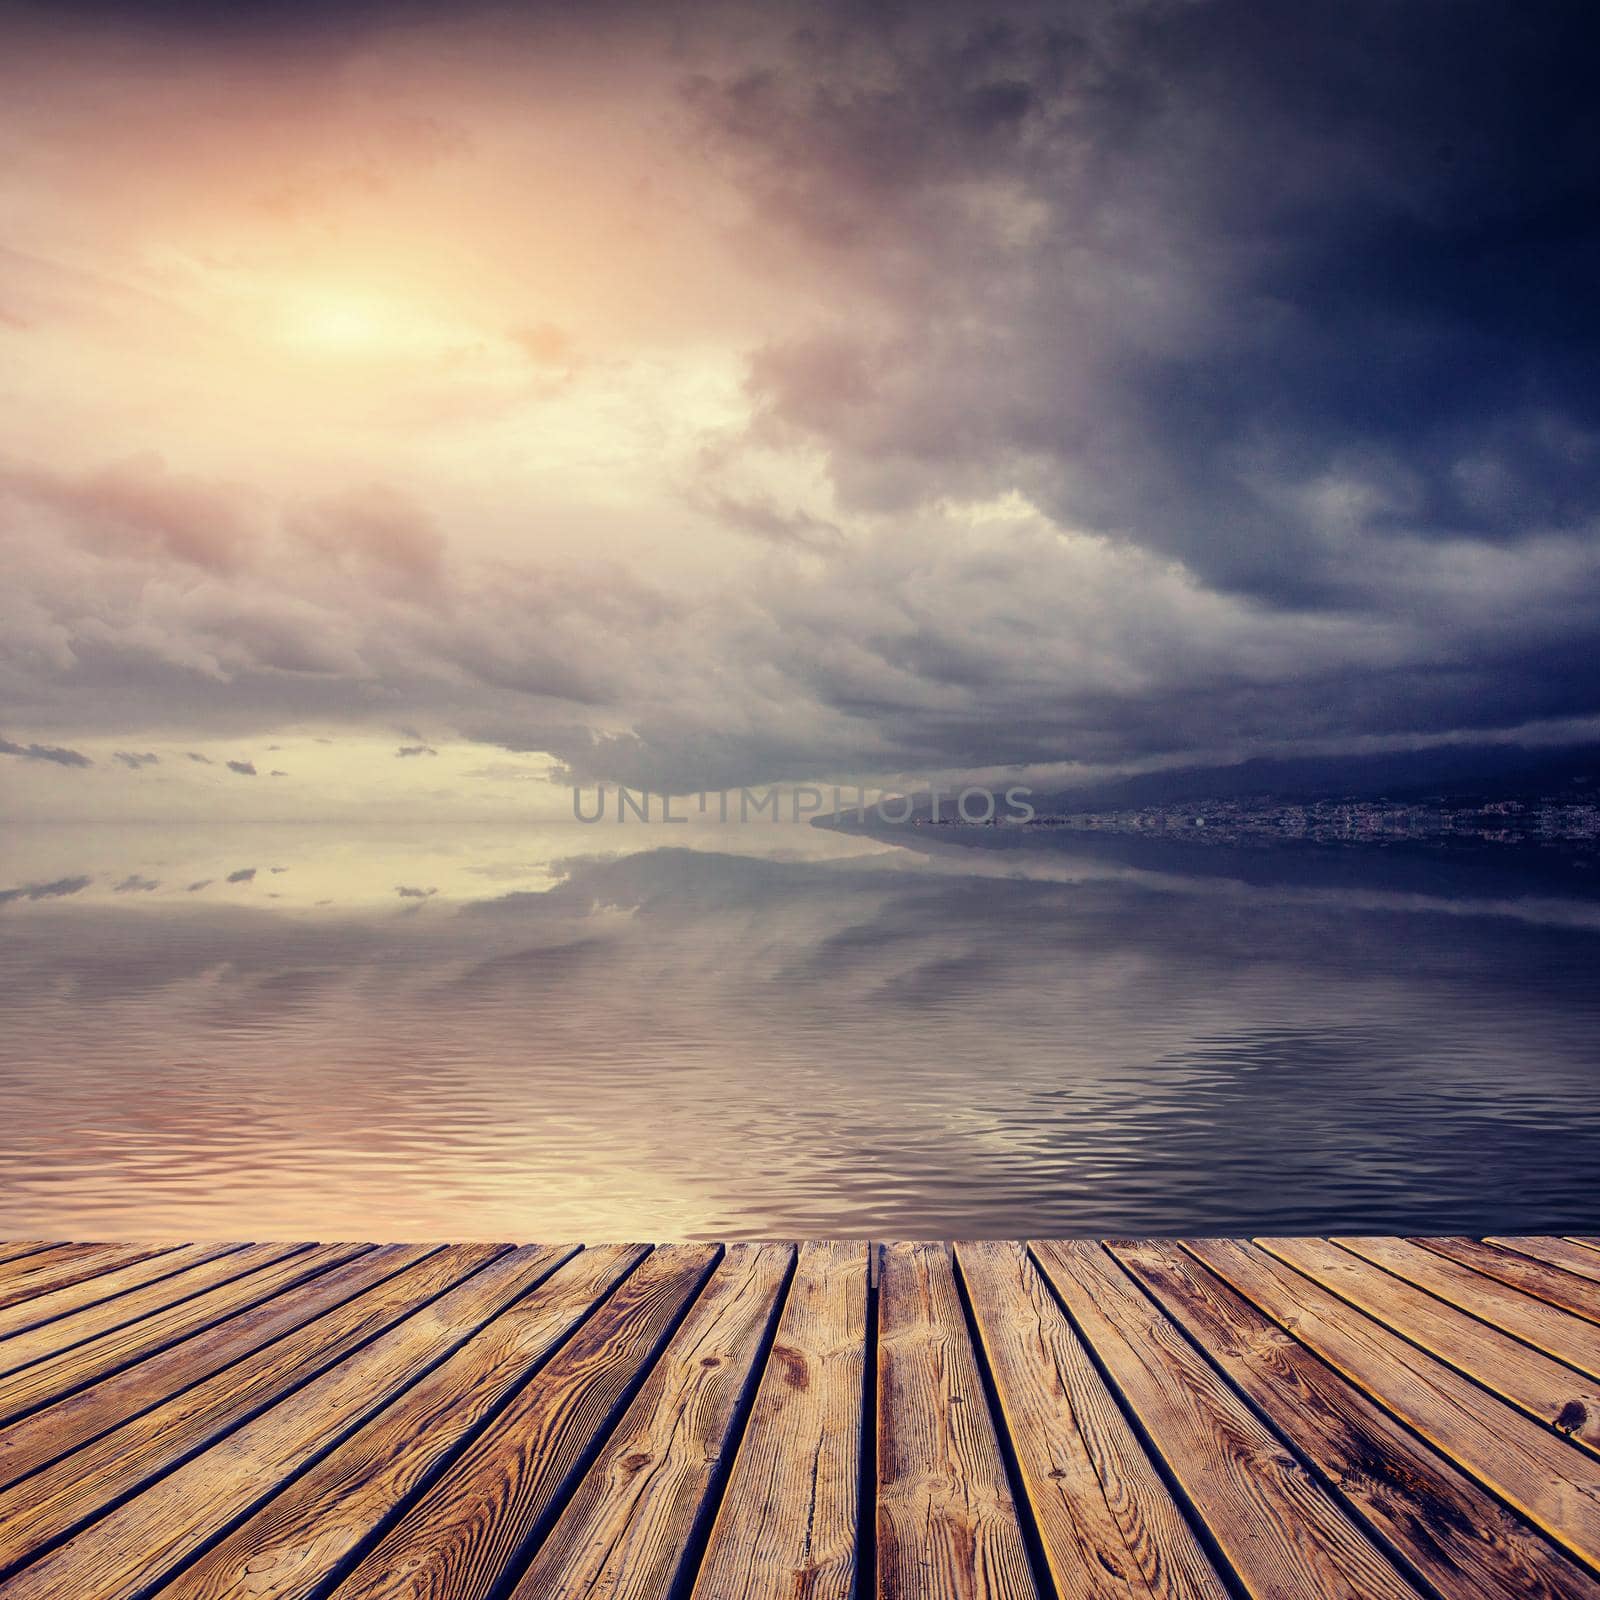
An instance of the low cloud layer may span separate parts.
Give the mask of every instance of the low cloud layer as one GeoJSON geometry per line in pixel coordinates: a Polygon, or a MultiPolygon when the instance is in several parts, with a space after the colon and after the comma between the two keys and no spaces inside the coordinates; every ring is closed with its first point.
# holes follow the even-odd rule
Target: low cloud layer
{"type": "Polygon", "coordinates": [[[77,875],[45,882],[0,889],[0,907],[18,900],[35,902],[73,895],[82,892],[93,881],[90,875],[77,875]]]}
{"type": "Polygon", "coordinates": [[[26,761],[44,762],[66,767],[86,767],[93,764],[90,757],[73,749],[31,743],[24,745],[0,738],[0,754],[16,757],[26,761]]]}

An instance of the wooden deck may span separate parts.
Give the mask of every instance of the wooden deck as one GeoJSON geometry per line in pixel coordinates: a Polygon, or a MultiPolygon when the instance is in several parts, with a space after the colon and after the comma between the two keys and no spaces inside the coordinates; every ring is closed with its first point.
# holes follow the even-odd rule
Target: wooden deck
{"type": "Polygon", "coordinates": [[[0,1244],[0,1594],[7,1600],[266,1597],[522,1600],[580,1596],[713,1600],[1000,1597],[1593,1597],[1600,1594],[1600,1239],[1283,1239],[1235,1241],[691,1245],[0,1244]]]}

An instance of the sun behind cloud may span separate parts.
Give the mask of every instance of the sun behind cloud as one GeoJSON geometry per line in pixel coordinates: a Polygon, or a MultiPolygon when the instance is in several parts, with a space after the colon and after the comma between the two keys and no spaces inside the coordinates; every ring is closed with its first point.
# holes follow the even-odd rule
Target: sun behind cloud
{"type": "Polygon", "coordinates": [[[435,318],[382,294],[335,288],[311,287],[283,292],[275,331],[281,342],[302,352],[334,356],[383,356],[418,352],[441,343],[442,333],[435,318]]]}

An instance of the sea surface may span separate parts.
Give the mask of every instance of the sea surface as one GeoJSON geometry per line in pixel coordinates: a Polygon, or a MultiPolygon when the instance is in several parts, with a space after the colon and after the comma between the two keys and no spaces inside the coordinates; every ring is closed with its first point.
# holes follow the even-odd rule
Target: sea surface
{"type": "Polygon", "coordinates": [[[1182,846],[1033,830],[888,828],[875,835],[789,826],[562,825],[517,828],[12,827],[0,845],[0,1237],[544,1239],[1600,1230],[1600,871],[1546,857],[1182,846]]]}

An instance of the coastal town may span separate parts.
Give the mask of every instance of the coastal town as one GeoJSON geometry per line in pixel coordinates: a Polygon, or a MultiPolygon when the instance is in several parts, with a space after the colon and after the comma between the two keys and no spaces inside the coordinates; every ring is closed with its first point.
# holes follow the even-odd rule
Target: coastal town
{"type": "Polygon", "coordinates": [[[1116,834],[1183,835],[1192,841],[1220,844],[1275,841],[1325,843],[1461,843],[1521,846],[1555,845],[1600,848],[1600,802],[1548,798],[1405,802],[1382,799],[1334,799],[1291,801],[1265,796],[1234,799],[1189,800],[1134,808],[1066,813],[1040,813],[1027,825],[1116,834]]]}

